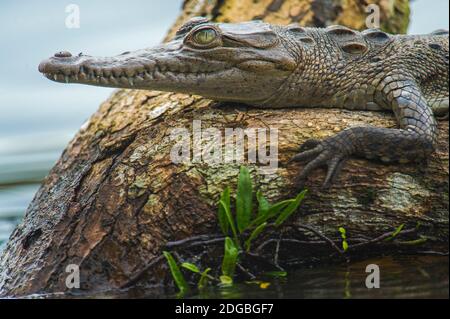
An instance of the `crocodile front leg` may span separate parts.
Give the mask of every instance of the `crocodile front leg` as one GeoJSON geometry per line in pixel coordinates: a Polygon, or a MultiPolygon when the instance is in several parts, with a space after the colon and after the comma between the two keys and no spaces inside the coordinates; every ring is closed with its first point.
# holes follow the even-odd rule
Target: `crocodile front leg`
{"type": "Polygon", "coordinates": [[[327,187],[335,180],[344,161],[352,155],[369,159],[378,159],[384,162],[392,162],[397,161],[403,163],[414,161],[422,161],[429,157],[435,150],[437,135],[437,125],[432,111],[415,82],[410,80],[385,82],[383,88],[386,101],[390,104],[399,124],[399,129],[391,129],[371,127],[358,127],[350,128],[321,141],[315,140],[309,140],[300,148],[301,152],[293,157],[290,161],[303,161],[307,163],[299,177],[299,181],[304,181],[311,172],[320,166],[328,166],[328,171],[323,186],[327,187]]]}

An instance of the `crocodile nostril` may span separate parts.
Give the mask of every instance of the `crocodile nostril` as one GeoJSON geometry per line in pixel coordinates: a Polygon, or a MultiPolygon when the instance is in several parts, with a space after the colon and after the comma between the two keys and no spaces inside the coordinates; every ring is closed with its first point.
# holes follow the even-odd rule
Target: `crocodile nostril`
{"type": "Polygon", "coordinates": [[[54,57],[59,58],[67,58],[72,57],[72,54],[70,52],[64,51],[63,51],[56,53],[54,56],[54,57]]]}

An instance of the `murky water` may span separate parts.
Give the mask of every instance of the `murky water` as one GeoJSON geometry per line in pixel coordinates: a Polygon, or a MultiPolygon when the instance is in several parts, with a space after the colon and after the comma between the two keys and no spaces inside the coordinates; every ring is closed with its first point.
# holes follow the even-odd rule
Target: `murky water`
{"type": "Polygon", "coordinates": [[[343,265],[323,266],[289,272],[288,277],[283,279],[273,280],[267,279],[271,283],[267,289],[261,289],[258,285],[250,284],[242,284],[235,287],[210,290],[204,294],[194,296],[194,298],[292,298],[319,299],[382,298],[449,298],[449,279],[448,271],[449,261],[448,257],[412,256],[400,256],[372,259],[343,265]],[[366,284],[366,279],[369,274],[365,271],[368,264],[375,264],[379,266],[380,272],[380,289],[367,289],[366,284]]]}
{"type": "Polygon", "coordinates": [[[449,299],[449,258],[432,256],[389,256],[391,257],[374,258],[362,261],[338,265],[317,266],[305,269],[300,269],[289,271],[286,277],[276,279],[272,278],[260,278],[256,281],[236,284],[230,287],[211,287],[201,292],[195,291],[183,296],[161,290],[148,290],[134,289],[118,292],[102,292],[94,295],[77,293],[69,295],[62,293],[28,296],[24,298],[43,299],[47,298],[58,299],[66,298],[109,299],[141,298],[200,299],[409,299],[449,299]],[[379,288],[367,288],[366,283],[367,276],[366,269],[367,265],[378,265],[380,275],[379,288]]]}

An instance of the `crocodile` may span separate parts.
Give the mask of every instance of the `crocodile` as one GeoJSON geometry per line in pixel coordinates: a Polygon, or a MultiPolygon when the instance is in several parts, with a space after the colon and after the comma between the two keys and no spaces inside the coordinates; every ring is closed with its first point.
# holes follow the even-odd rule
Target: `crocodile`
{"type": "Polygon", "coordinates": [[[126,53],[113,57],[94,57],[82,54],[74,55],[66,51],[59,52],[39,65],[39,71],[51,80],[63,83],[75,83],[107,87],[167,91],[194,94],[218,101],[237,102],[261,108],[307,107],[378,111],[393,111],[398,124],[398,128],[384,128],[367,126],[351,127],[322,140],[312,139],[305,142],[291,161],[300,161],[306,163],[297,179],[305,181],[316,168],[327,167],[327,172],[323,186],[328,188],[335,180],[347,158],[354,156],[386,162],[419,163],[429,158],[436,149],[438,133],[437,120],[440,116],[448,117],[449,99],[449,35],[447,30],[439,30],[427,35],[392,35],[377,29],[368,29],[361,32],[342,26],[332,26],[325,28],[309,28],[294,24],[286,26],[274,25],[259,21],[236,23],[215,23],[201,16],[190,20],[179,29],[173,39],[156,47],[126,53]]]}

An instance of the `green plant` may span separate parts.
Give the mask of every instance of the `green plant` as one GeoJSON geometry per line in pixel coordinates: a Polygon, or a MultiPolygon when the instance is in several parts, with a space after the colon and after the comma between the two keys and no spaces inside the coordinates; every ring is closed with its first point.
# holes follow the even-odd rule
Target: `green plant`
{"type": "Polygon", "coordinates": [[[189,289],[189,287],[181,271],[172,255],[168,252],[164,251],[163,253],[167,261],[173,278],[181,294],[185,294],[189,289]]]}
{"type": "Polygon", "coordinates": [[[340,226],[339,231],[341,235],[342,241],[342,247],[344,252],[346,252],[348,250],[349,246],[347,240],[346,228],[341,227],[340,226]]]}
{"type": "Polygon", "coordinates": [[[391,241],[400,234],[400,233],[403,229],[405,225],[406,224],[401,224],[401,225],[397,227],[390,237],[386,238],[385,241],[391,241]]]}
{"type": "Polygon", "coordinates": [[[253,193],[253,188],[249,170],[245,167],[241,167],[238,179],[238,184],[235,203],[235,214],[232,213],[230,195],[230,188],[228,187],[222,192],[219,203],[219,222],[220,228],[225,236],[229,236],[231,231],[231,235],[237,247],[241,247],[241,240],[244,235],[248,233],[248,237],[244,240],[245,250],[249,250],[253,241],[264,231],[270,221],[275,219],[274,224],[277,227],[281,226],[297,209],[306,195],[307,190],[302,191],[293,199],[284,200],[271,205],[259,190],[256,194],[258,208],[256,213],[254,212],[253,193]]]}
{"type": "Polygon", "coordinates": [[[233,278],[237,262],[239,253],[239,249],[235,244],[233,240],[226,236],[225,243],[225,248],[224,255],[222,263],[222,270],[221,283],[227,283],[232,282],[232,278],[233,278]]]}
{"type": "MultiPolygon", "coordinates": [[[[235,213],[233,214],[231,202],[231,194],[230,187],[226,187],[221,194],[218,206],[218,220],[220,229],[225,236],[224,245],[224,254],[222,262],[221,273],[218,280],[208,273],[212,270],[209,268],[202,272],[196,265],[188,263],[182,263],[181,267],[200,276],[198,284],[199,289],[206,287],[209,281],[215,281],[219,282],[223,285],[229,285],[233,284],[233,280],[240,255],[243,251],[250,252],[252,243],[261,235],[272,222],[274,227],[279,227],[285,223],[296,211],[307,193],[307,190],[300,192],[295,198],[281,201],[271,205],[259,190],[256,194],[256,198],[257,206],[254,201],[253,186],[249,171],[246,167],[241,167],[238,179],[235,201],[235,213]],[[257,210],[255,213],[255,205],[257,210]]],[[[185,293],[188,289],[187,284],[180,270],[172,256],[168,253],[164,252],[170,267],[173,278],[181,293],[185,293]]],[[[278,272],[277,276],[286,276],[284,272],[278,272]]]]}

